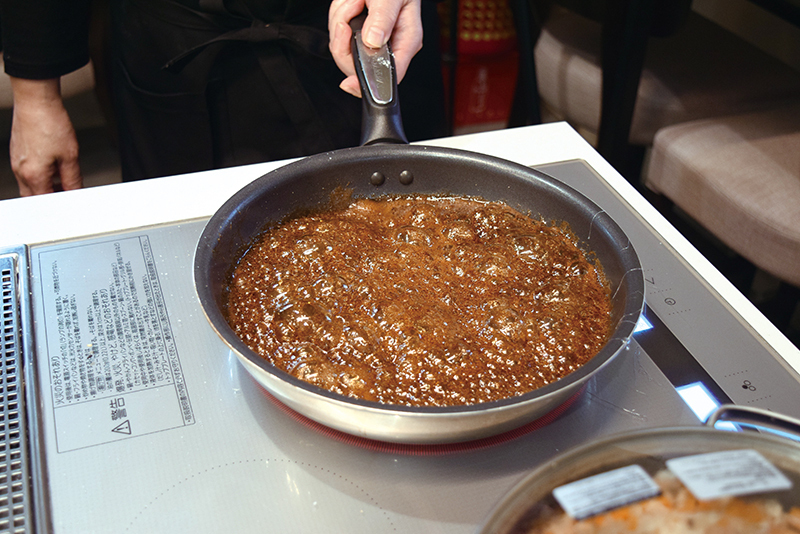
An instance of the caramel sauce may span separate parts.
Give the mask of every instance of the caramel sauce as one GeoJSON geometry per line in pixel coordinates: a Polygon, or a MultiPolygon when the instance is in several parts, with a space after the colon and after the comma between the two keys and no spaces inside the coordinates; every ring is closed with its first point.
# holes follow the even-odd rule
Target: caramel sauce
{"type": "Polygon", "coordinates": [[[233,272],[228,298],[228,319],[234,331],[252,349],[274,365],[303,380],[340,394],[383,403],[416,406],[443,406],[473,404],[515,396],[546,385],[579,368],[601,349],[610,332],[610,297],[601,271],[587,259],[568,228],[535,220],[501,203],[445,195],[355,200],[347,209],[324,212],[289,220],[265,232],[242,257],[233,272]]]}

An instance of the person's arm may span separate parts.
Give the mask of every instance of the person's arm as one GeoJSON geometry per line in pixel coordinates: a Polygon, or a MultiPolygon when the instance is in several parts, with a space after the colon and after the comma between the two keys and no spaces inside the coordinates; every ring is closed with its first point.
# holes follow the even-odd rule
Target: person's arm
{"type": "Polygon", "coordinates": [[[365,4],[368,9],[368,16],[364,23],[362,33],[365,45],[377,48],[391,41],[392,51],[395,59],[398,81],[402,80],[414,55],[421,49],[423,32],[421,18],[420,0],[363,0],[333,0],[329,13],[330,50],[338,66],[347,77],[340,85],[343,90],[356,96],[361,96],[350,47],[351,30],[348,22],[363,11],[365,4]]]}
{"type": "Polygon", "coordinates": [[[11,77],[11,82],[14,99],[11,136],[9,148],[11,167],[17,179],[22,197],[53,192],[58,185],[65,190],[81,188],[83,181],[78,162],[78,144],[74,129],[61,99],[59,79],[33,80],[11,77]]]}
{"type": "Polygon", "coordinates": [[[64,189],[81,188],[82,180],[78,164],[78,145],[73,127],[61,100],[60,89],[60,77],[83,66],[89,61],[88,46],[88,32],[91,0],[0,0],[0,19],[5,70],[11,79],[14,102],[10,147],[11,165],[23,196],[52,192],[59,184],[64,189]]]}

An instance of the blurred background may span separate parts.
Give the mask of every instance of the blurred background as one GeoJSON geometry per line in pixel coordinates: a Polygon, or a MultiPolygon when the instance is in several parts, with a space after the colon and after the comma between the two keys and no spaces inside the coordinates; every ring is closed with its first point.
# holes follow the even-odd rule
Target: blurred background
{"type": "MultiPolygon", "coordinates": [[[[632,0],[443,0],[438,3],[442,65],[450,136],[566,119],[584,136],[796,344],[800,344],[800,263],[779,250],[771,264],[760,264],[764,252],[742,245],[713,223],[724,218],[720,213],[692,213],[692,199],[703,195],[703,163],[691,161],[685,147],[678,152],[679,139],[703,139],[733,125],[727,117],[788,105],[791,112],[776,111],[782,119],[779,149],[758,145],[760,156],[766,154],[764,181],[779,167],[788,200],[800,195],[800,158],[786,153],[800,154],[800,120],[786,121],[800,113],[800,53],[800,0],[677,0],[662,2],[678,15],[647,14],[647,29],[612,21],[603,9],[609,5],[637,6],[632,0]],[[670,177],[661,174],[676,167],[690,169],[699,189],[685,192],[670,188],[670,177]],[[698,67],[692,71],[694,57],[713,54],[715,64],[731,64],[727,71],[698,67]],[[610,118],[602,111],[623,109],[610,118]],[[622,81],[610,87],[613,75],[622,81]],[[726,60],[723,48],[733,56],[726,60]],[[688,14],[677,10],[684,4],[688,14]]],[[[93,63],[62,79],[62,92],[80,143],[80,162],[87,188],[120,182],[121,175],[107,86],[103,74],[103,31],[101,15],[94,24],[93,63]]],[[[18,197],[18,189],[9,164],[8,151],[13,105],[8,77],[0,74],[0,200],[18,197]]],[[[772,124],[752,114],[752,123],[767,132],[772,124]]],[[[797,229],[787,246],[800,252],[800,233],[797,229]]],[[[775,210],[797,217],[797,208],[776,206],[775,210]]],[[[713,137],[706,140],[709,146],[725,146],[713,137]]],[[[747,228],[736,230],[745,237],[747,228]]]]}

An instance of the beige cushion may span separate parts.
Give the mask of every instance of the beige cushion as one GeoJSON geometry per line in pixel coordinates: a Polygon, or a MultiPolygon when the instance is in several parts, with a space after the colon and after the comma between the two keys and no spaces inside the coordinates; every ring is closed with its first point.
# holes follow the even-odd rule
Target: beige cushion
{"type": "MultiPolygon", "coordinates": [[[[773,100],[800,94],[800,73],[697,14],[692,12],[686,24],[676,35],[666,38],[651,38],[639,88],[630,137],[631,143],[648,146],[659,128],[685,121],[754,110],[773,100]]],[[[557,6],[552,12],[535,47],[535,60],[538,86],[544,105],[574,125],[596,133],[599,125],[601,85],[600,53],[601,29],[599,24],[557,6]]]]}
{"type": "Polygon", "coordinates": [[[789,283],[800,287],[800,100],[765,111],[713,119],[700,120],[665,128],[656,135],[646,175],[646,185],[667,197],[727,245],[760,268],[789,283]]]}

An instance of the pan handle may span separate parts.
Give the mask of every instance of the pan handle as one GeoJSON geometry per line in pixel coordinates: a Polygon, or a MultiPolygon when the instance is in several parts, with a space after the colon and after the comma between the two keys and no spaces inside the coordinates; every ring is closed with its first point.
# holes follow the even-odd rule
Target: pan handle
{"type": "Polygon", "coordinates": [[[796,440],[800,440],[800,420],[786,415],[750,406],[741,406],[730,404],[723,404],[711,414],[705,424],[712,428],[718,421],[727,421],[766,429],[774,432],[792,435],[796,440]]]}
{"type": "Polygon", "coordinates": [[[362,95],[362,131],[361,146],[383,143],[408,144],[403,128],[398,98],[396,74],[394,59],[388,44],[376,49],[365,46],[361,37],[361,30],[367,14],[366,10],[349,22],[353,33],[351,48],[362,95]]]}

